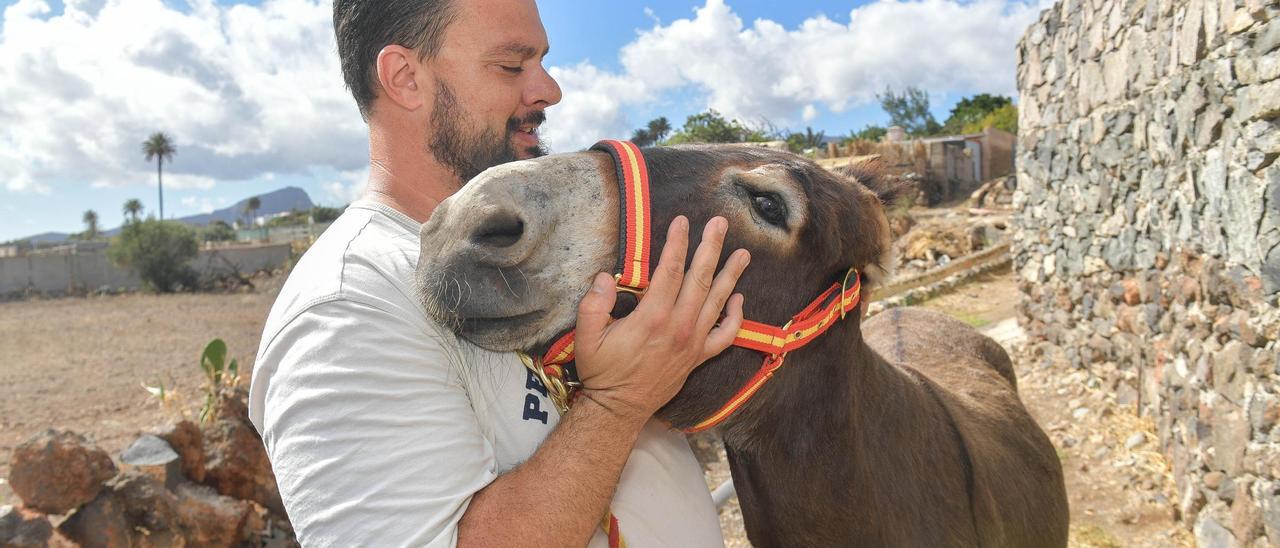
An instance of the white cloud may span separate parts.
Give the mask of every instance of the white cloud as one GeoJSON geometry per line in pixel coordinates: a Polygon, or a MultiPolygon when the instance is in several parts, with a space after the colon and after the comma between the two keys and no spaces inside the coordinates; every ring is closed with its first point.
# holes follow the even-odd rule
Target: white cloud
{"type": "Polygon", "coordinates": [[[746,25],[723,0],[708,0],[691,18],[681,19],[643,31],[620,51],[622,73],[605,72],[588,63],[550,69],[564,89],[564,101],[550,112],[545,133],[556,151],[565,151],[585,146],[602,136],[630,135],[625,113],[628,107],[653,101],[666,91],[692,88],[702,95],[704,104],[731,117],[783,126],[816,118],[819,105],[837,113],[872,102],[877,91],[914,85],[938,95],[963,89],[1015,95],[1015,45],[1026,27],[1036,19],[1041,6],[1010,0],[927,0],[911,1],[883,0],[852,9],[848,25],[820,16],[806,20],[792,30],[762,18],[746,25]]]}
{"type": "Polygon", "coordinates": [[[365,188],[370,169],[367,165],[363,168],[345,171],[338,173],[336,179],[325,182],[321,186],[325,191],[327,200],[339,205],[347,204],[360,198],[365,188]]]}
{"type": "Polygon", "coordinates": [[[53,13],[45,0],[21,0],[5,9],[0,36],[0,182],[11,192],[49,191],[52,185],[89,183],[100,186],[154,183],[155,164],[144,160],[139,145],[153,131],[165,131],[176,141],[177,155],[165,167],[165,187],[210,188],[217,179],[245,180],[268,172],[299,173],[316,164],[351,170],[367,161],[367,133],[342,82],[332,34],[330,3],[322,0],[268,0],[260,6],[215,4],[212,0],[190,0],[182,11],[155,0],[68,0],[62,13],[53,13]]]}
{"type": "Polygon", "coordinates": [[[213,200],[206,197],[189,196],[181,199],[180,203],[190,211],[194,211],[200,213],[209,213],[217,209],[213,200]]]}

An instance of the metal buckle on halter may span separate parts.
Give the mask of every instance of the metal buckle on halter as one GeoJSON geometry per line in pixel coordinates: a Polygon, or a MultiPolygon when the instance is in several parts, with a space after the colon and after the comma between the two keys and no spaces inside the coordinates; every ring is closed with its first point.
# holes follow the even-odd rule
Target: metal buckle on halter
{"type": "Polygon", "coordinates": [[[620,273],[614,275],[615,283],[615,290],[618,292],[623,292],[635,295],[637,299],[642,298],[645,294],[648,288],[636,288],[622,284],[621,280],[622,274],[620,273]]]}
{"type": "Polygon", "coordinates": [[[842,280],[840,296],[840,316],[841,320],[844,320],[846,316],[845,303],[845,297],[848,287],[848,282],[851,274],[858,274],[855,268],[851,267],[846,273],[842,280]]]}

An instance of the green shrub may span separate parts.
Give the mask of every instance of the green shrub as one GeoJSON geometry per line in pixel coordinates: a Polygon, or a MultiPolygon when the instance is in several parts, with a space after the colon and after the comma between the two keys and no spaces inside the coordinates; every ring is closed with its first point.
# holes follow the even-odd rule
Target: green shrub
{"type": "Polygon", "coordinates": [[[147,288],[159,292],[170,292],[180,289],[189,289],[195,286],[196,273],[186,264],[197,256],[198,242],[195,231],[184,223],[150,219],[126,224],[118,237],[114,239],[108,250],[108,257],[114,262],[137,273],[147,288]]]}
{"type": "Polygon", "coordinates": [[[236,238],[236,231],[229,225],[225,222],[220,220],[215,220],[204,228],[201,233],[204,242],[211,242],[234,241],[236,238]]]}

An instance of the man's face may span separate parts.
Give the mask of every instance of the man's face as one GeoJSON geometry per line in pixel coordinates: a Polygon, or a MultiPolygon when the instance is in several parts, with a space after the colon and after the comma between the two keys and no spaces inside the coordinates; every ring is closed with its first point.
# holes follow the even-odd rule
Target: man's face
{"type": "Polygon", "coordinates": [[[546,151],[537,134],[537,129],[545,118],[544,109],[559,102],[561,96],[559,87],[541,65],[548,48],[546,36],[535,5],[531,0],[456,0],[458,17],[447,29],[439,54],[430,61],[436,90],[427,131],[427,148],[441,162],[453,170],[464,183],[485,169],[501,163],[544,155],[546,151]]]}

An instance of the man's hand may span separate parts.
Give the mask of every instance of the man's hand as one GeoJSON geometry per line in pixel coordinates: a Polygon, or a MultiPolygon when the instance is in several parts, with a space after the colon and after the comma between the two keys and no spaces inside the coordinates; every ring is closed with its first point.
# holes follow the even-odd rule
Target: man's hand
{"type": "Polygon", "coordinates": [[[731,345],[742,323],[743,295],[730,294],[749,261],[749,253],[741,248],[732,254],[719,274],[715,272],[727,229],[727,220],[717,216],[708,222],[687,274],[684,268],[688,243],[688,220],[681,215],[671,223],[661,257],[646,295],[631,315],[612,323],[610,315],[616,299],[615,283],[611,275],[598,273],[592,287],[579,306],[575,347],[577,371],[584,388],[582,394],[621,417],[646,420],[678,392],[693,369],[731,345]]]}

